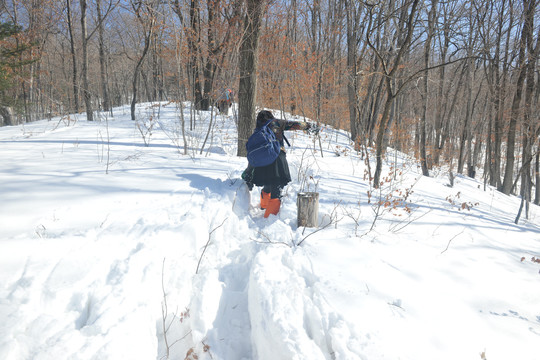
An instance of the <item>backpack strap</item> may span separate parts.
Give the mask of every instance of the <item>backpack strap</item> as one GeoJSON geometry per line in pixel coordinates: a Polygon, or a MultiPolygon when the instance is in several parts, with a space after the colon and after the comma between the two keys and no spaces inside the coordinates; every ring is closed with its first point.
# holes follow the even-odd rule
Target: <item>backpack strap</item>
{"type": "Polygon", "coordinates": [[[291,147],[291,146],[287,138],[286,139],[284,132],[283,134],[283,138],[285,142],[286,142],[289,147],[291,147]]]}
{"type": "Polygon", "coordinates": [[[264,127],[266,127],[270,125],[270,123],[274,121],[276,119],[271,118],[273,119],[269,119],[263,126],[264,127]]]}

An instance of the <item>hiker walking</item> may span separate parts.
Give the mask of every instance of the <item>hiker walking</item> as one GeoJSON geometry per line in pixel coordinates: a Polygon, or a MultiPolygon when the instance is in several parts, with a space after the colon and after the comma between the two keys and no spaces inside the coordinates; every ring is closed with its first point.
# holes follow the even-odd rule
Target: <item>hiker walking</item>
{"type": "Polygon", "coordinates": [[[228,113],[234,97],[234,93],[231,89],[227,88],[227,89],[221,91],[221,94],[217,101],[217,105],[219,112],[219,113],[227,115],[228,113]]]}
{"type": "Polygon", "coordinates": [[[312,133],[318,133],[319,127],[307,122],[289,121],[275,118],[270,111],[264,110],[258,113],[255,131],[248,141],[246,147],[248,154],[248,167],[242,175],[250,190],[254,185],[263,187],[261,193],[261,208],[266,210],[264,216],[266,218],[271,214],[277,215],[280,209],[281,203],[281,191],[291,180],[291,178],[284,146],[284,141],[288,143],[284,135],[284,131],[289,130],[302,130],[312,133]],[[257,135],[264,144],[260,145],[252,145],[253,140],[257,135]],[[269,130],[272,132],[268,140],[259,134],[269,130]],[[256,151],[264,148],[264,154],[256,151]],[[259,165],[273,161],[267,165],[259,165]]]}

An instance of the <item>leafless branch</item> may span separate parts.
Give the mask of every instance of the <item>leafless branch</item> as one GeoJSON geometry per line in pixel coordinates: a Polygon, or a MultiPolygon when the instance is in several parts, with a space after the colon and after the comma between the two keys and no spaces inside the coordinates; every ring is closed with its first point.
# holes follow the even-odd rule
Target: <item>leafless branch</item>
{"type": "Polygon", "coordinates": [[[215,231],[222,226],[223,226],[228,217],[226,218],[225,218],[221,224],[209,232],[209,235],[208,240],[204,247],[201,255],[198,262],[195,274],[197,274],[198,273],[201,261],[208,246],[211,241],[211,237],[214,231],[215,231]]]}
{"type": "Polygon", "coordinates": [[[463,234],[464,230],[464,228],[462,231],[454,236],[449,240],[446,248],[440,253],[442,254],[446,252],[448,250],[451,243],[455,238],[462,234],[463,234]]]}

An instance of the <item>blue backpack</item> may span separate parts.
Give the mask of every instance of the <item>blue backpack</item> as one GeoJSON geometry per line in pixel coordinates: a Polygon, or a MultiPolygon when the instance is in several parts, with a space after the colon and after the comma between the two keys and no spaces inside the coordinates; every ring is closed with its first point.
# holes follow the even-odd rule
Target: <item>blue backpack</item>
{"type": "Polygon", "coordinates": [[[259,167],[266,166],[274,162],[280,154],[281,146],[274,133],[269,127],[269,125],[274,119],[267,121],[265,125],[255,130],[246,143],[247,157],[249,164],[254,167],[259,167]]]}

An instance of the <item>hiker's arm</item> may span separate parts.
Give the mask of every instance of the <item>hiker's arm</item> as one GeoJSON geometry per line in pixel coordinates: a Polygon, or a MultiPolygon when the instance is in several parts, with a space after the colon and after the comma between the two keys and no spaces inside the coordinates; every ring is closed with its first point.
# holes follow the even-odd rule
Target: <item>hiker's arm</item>
{"type": "Polygon", "coordinates": [[[290,121],[288,120],[276,119],[278,121],[276,121],[279,126],[278,127],[284,131],[293,130],[307,130],[312,126],[310,123],[306,122],[290,121]]]}
{"type": "Polygon", "coordinates": [[[280,120],[280,118],[277,122],[275,129],[276,133],[282,132],[286,130],[302,130],[306,132],[306,133],[318,135],[321,128],[316,124],[308,122],[289,121],[285,120],[280,120]]]}

